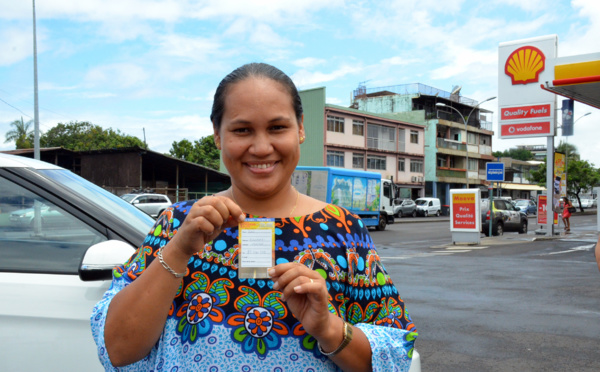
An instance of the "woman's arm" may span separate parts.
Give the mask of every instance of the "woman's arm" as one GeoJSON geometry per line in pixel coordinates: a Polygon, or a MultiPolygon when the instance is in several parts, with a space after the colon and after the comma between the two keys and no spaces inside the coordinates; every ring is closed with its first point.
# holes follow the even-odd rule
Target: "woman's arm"
{"type": "Polygon", "coordinates": [[[599,236],[595,249],[595,255],[596,261],[599,269],[600,271],[600,238],[599,236]]]}
{"type": "MultiPolygon", "coordinates": [[[[115,295],[108,308],[104,330],[104,340],[107,352],[113,365],[118,366],[128,365],[145,357],[160,338],[173,300],[182,281],[166,269],[159,260],[154,259],[138,278],[115,295]]],[[[193,205],[181,226],[175,231],[172,239],[164,246],[162,254],[164,262],[177,273],[185,273],[190,257],[201,249],[205,244],[218,236],[222,230],[237,225],[244,217],[240,208],[228,198],[220,197],[205,197],[193,205]]]]}

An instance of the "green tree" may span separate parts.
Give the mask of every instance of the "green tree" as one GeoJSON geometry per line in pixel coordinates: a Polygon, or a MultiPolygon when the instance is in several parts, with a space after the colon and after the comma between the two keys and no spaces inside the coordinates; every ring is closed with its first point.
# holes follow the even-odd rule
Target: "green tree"
{"type": "Polygon", "coordinates": [[[10,123],[10,126],[14,128],[10,130],[5,134],[5,143],[12,142],[14,141],[16,145],[16,149],[32,148],[34,140],[33,137],[33,132],[30,128],[34,120],[30,120],[25,123],[22,116],[20,120],[16,120],[10,123]]]}
{"type": "Polygon", "coordinates": [[[113,130],[112,128],[104,129],[98,125],[87,122],[71,122],[67,124],[59,123],[40,137],[40,145],[43,147],[61,147],[75,151],[85,151],[103,149],[137,147],[145,148],[147,147],[138,137],[123,134],[118,130],[113,130]]]}
{"type": "Polygon", "coordinates": [[[578,160],[580,159],[580,156],[578,150],[576,146],[567,142],[564,142],[561,140],[555,150],[558,152],[566,154],[568,158],[567,160],[570,161],[571,159],[578,160]]]}
{"type": "Polygon", "coordinates": [[[534,158],[533,154],[528,150],[524,149],[523,149],[512,148],[507,150],[501,151],[497,151],[493,152],[493,156],[497,158],[502,157],[509,157],[513,159],[521,160],[525,161],[530,160],[534,158]]]}
{"type": "MultiPolygon", "coordinates": [[[[569,158],[567,165],[567,193],[570,198],[575,197],[579,203],[581,211],[583,211],[583,207],[581,207],[580,194],[589,190],[600,183],[600,173],[598,169],[594,168],[594,165],[585,160],[581,160],[574,158],[569,158]]],[[[535,182],[542,187],[546,187],[546,164],[545,162],[539,165],[537,170],[531,172],[530,181],[535,182]]]]}
{"type": "Polygon", "coordinates": [[[169,155],[184,160],[208,167],[213,169],[218,170],[220,166],[220,153],[215,144],[213,135],[209,135],[193,142],[193,143],[186,139],[179,141],[175,141],[172,143],[172,147],[169,151],[169,155]]]}

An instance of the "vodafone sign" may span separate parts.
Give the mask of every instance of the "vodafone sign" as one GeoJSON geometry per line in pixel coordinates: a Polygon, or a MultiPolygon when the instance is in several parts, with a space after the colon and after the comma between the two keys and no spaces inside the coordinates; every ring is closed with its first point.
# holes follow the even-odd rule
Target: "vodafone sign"
{"type": "Polygon", "coordinates": [[[558,39],[556,35],[547,36],[517,41],[501,43],[499,47],[498,94],[498,100],[500,111],[500,117],[498,121],[500,138],[538,137],[555,135],[555,116],[556,98],[555,94],[543,90],[540,86],[541,82],[553,80],[553,61],[556,57],[558,39]]]}
{"type": "Polygon", "coordinates": [[[550,135],[551,131],[551,127],[550,122],[540,122],[536,123],[525,123],[505,124],[501,126],[501,136],[514,138],[521,137],[546,136],[550,135]]]}

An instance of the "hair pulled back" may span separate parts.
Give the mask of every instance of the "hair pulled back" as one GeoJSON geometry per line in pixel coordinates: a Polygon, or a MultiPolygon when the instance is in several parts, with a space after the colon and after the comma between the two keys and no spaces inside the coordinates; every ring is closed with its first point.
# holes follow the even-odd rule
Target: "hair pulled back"
{"type": "Polygon", "coordinates": [[[293,107],[298,123],[301,121],[303,112],[301,100],[297,89],[290,77],[277,68],[271,65],[263,63],[248,63],[236,69],[226,76],[219,84],[215,93],[210,118],[216,131],[220,130],[221,123],[225,108],[225,100],[229,87],[248,78],[254,77],[257,78],[267,78],[277,82],[286,88],[291,98],[293,107]]]}

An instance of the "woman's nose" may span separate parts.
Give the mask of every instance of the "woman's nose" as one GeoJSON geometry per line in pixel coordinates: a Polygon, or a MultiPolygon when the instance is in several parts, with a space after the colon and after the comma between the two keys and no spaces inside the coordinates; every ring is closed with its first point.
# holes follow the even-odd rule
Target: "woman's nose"
{"type": "Polygon", "coordinates": [[[273,151],[273,147],[272,140],[267,134],[257,134],[253,140],[253,142],[250,148],[250,152],[254,155],[258,156],[262,156],[267,155],[273,151]]]}

